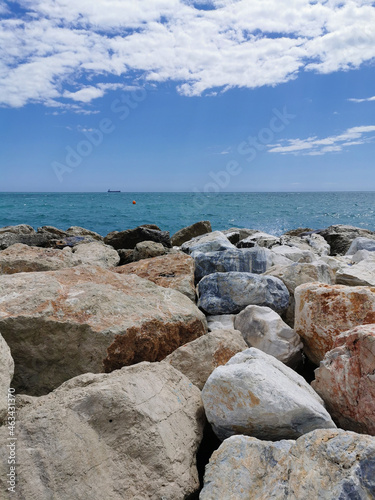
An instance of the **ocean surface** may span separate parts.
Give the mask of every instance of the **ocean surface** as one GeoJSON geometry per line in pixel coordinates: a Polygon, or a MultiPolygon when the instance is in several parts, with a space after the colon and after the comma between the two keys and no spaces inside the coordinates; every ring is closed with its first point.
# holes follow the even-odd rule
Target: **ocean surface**
{"type": "Polygon", "coordinates": [[[170,231],[171,234],[184,227],[200,220],[210,220],[213,230],[228,229],[232,227],[243,227],[262,230],[278,236],[288,230],[300,227],[319,229],[335,224],[347,224],[375,230],[375,192],[330,192],[318,193],[216,193],[212,194],[188,193],[0,193],[0,227],[25,223],[37,228],[47,224],[64,230],[71,226],[80,226],[97,232],[103,236],[114,230],[118,231],[136,227],[141,224],[150,223],[157,224],[161,229],[170,231]]]}

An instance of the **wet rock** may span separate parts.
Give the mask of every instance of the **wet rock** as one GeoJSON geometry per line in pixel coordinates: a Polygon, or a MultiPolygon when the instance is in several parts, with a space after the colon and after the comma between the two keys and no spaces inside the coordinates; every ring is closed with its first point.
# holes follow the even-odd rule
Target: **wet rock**
{"type": "Polygon", "coordinates": [[[168,231],[161,231],[154,229],[150,229],[140,225],[139,227],[119,232],[115,231],[108,234],[104,239],[104,243],[110,245],[117,250],[118,249],[134,249],[139,242],[146,241],[152,241],[163,244],[167,248],[171,247],[170,237],[168,231]]]}
{"type": "Polygon", "coordinates": [[[202,389],[213,370],[219,366],[223,365],[229,361],[235,354],[244,350],[248,347],[240,332],[232,329],[224,330],[214,331],[202,336],[197,339],[182,346],[166,357],[164,361],[170,364],[180,371],[186,376],[200,389],[202,389]]]}
{"type": "Polygon", "coordinates": [[[374,474],[375,460],[375,438],[368,436],[338,430],[316,430],[299,438],[295,441],[285,440],[274,442],[262,441],[246,436],[234,436],[224,441],[218,450],[214,452],[206,469],[203,489],[200,495],[201,500],[231,499],[244,500],[251,498],[262,500],[302,500],[317,499],[321,500],[368,499],[374,498],[375,490],[374,474]]]}
{"type": "MultiPolygon", "coordinates": [[[[173,500],[186,498],[197,490],[199,485],[195,456],[203,433],[204,417],[199,390],[182,374],[166,363],[142,363],[108,374],[96,374],[88,373],[69,381],[47,396],[35,398],[19,409],[17,416],[17,498],[38,499],[117,500],[130,499],[173,500]]],[[[5,459],[0,461],[0,487],[4,489],[6,474],[10,471],[5,459]]],[[[9,431],[2,426],[0,432],[2,443],[6,442],[9,431]]]]}
{"type": "Polygon", "coordinates": [[[178,347],[206,333],[207,329],[205,317],[186,296],[174,290],[160,287],[151,282],[134,275],[122,275],[97,267],[79,266],[74,268],[40,273],[23,273],[0,276],[0,329],[11,350],[16,368],[13,383],[18,392],[24,392],[34,395],[45,394],[70,378],[83,373],[109,371],[142,361],[160,361],[178,347]]]}
{"type": "Polygon", "coordinates": [[[301,360],[301,350],[303,346],[300,338],[293,329],[286,324],[277,313],[268,307],[264,307],[253,305],[249,305],[236,316],[234,323],[235,329],[240,331],[248,347],[254,347],[274,357],[282,362],[293,366],[301,360]]]}
{"type": "Polygon", "coordinates": [[[195,251],[192,255],[195,261],[195,283],[199,282],[204,276],[218,272],[249,272],[257,274],[264,273],[272,264],[272,257],[270,252],[266,253],[265,249],[257,247],[258,248],[231,249],[206,253],[195,251]]]}
{"type": "Polygon", "coordinates": [[[336,337],[331,351],[327,352],[319,367],[315,371],[315,379],[312,383],[312,386],[324,400],[330,413],[339,426],[347,430],[368,434],[375,435],[375,376],[374,372],[375,362],[375,324],[370,324],[354,328],[336,337]]]}
{"type": "Polygon", "coordinates": [[[188,297],[195,302],[194,271],[194,260],[189,256],[181,252],[177,253],[172,253],[150,259],[144,259],[138,262],[125,265],[114,269],[115,273],[126,274],[135,274],[140,277],[147,279],[162,287],[175,289],[188,297]]]}
{"type": "Polygon", "coordinates": [[[289,299],[289,293],[282,281],[277,278],[242,272],[229,272],[227,273],[214,273],[204,277],[197,286],[198,299],[198,306],[210,315],[238,313],[248,305],[252,304],[270,307],[278,312],[282,312],[288,307],[289,299]]]}
{"type": "Polygon", "coordinates": [[[327,242],[331,248],[331,255],[345,255],[352,243],[355,238],[359,237],[363,237],[373,239],[375,239],[375,234],[368,230],[348,225],[333,225],[321,231],[320,230],[319,234],[324,237],[327,242]]]}
{"type": "Polygon", "coordinates": [[[176,232],[171,238],[171,242],[173,246],[179,246],[195,237],[208,233],[212,232],[211,224],[210,221],[201,221],[193,224],[187,227],[185,227],[176,232]]]}
{"type": "Polygon", "coordinates": [[[138,261],[144,259],[151,258],[163,255],[166,253],[166,249],[161,243],[157,243],[152,241],[144,241],[137,244],[133,252],[134,261],[138,261]]]}
{"type": "Polygon", "coordinates": [[[219,251],[236,248],[221,231],[214,231],[214,232],[201,236],[196,237],[182,244],[181,249],[183,251],[190,254],[196,251],[203,252],[203,253],[219,251]]]}
{"type": "Polygon", "coordinates": [[[341,333],[359,325],[375,323],[375,288],[369,287],[350,287],[339,285],[327,285],[315,283],[301,285],[295,289],[296,309],[295,330],[302,337],[305,352],[311,361],[316,364],[323,360],[325,354],[333,348],[335,338],[341,333]]]}
{"type": "Polygon", "coordinates": [[[223,440],[235,434],[242,434],[249,435],[262,439],[276,440],[296,438],[317,428],[331,428],[336,427],[324,407],[323,401],[303,378],[290,368],[286,366],[275,358],[255,348],[250,348],[234,356],[226,365],[217,367],[207,380],[202,392],[202,398],[207,418],[217,436],[223,440]]]}
{"type": "MultiPolygon", "coordinates": [[[[8,390],[10,387],[14,372],[14,364],[9,347],[2,336],[0,334],[0,426],[8,416],[12,418],[12,415],[8,415],[8,390]]],[[[13,391],[9,394],[13,396],[13,391]]],[[[9,423],[11,423],[12,423],[12,419],[9,423]]],[[[9,436],[9,430],[8,432],[8,438],[9,436]]],[[[2,476],[6,478],[6,475],[2,476]]],[[[8,423],[6,420],[5,424],[8,423]]]]}

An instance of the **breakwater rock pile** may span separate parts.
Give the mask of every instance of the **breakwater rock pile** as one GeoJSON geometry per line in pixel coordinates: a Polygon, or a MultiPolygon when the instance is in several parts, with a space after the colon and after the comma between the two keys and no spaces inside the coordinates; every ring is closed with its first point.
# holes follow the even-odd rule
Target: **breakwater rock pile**
{"type": "Polygon", "coordinates": [[[375,232],[340,224],[322,230],[296,229],[278,237],[245,227],[213,232],[209,221],[200,221],[172,235],[151,224],[102,236],[78,226],[63,230],[48,226],[36,229],[23,225],[0,228],[0,498],[55,500],[151,500],[333,499],[375,499],[375,232]]]}

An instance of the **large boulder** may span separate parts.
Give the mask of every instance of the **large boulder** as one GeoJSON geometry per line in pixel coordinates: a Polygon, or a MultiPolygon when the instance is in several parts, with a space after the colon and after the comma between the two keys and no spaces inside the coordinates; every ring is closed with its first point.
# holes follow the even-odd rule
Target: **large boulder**
{"type": "Polygon", "coordinates": [[[249,305],[235,317],[234,325],[235,329],[240,331],[246,343],[250,347],[254,347],[268,354],[273,356],[285,364],[294,365],[301,359],[301,350],[303,346],[300,338],[291,327],[286,324],[277,313],[268,307],[263,307],[255,305],[249,305]]]}
{"type": "Polygon", "coordinates": [[[276,440],[281,439],[294,439],[317,428],[331,428],[336,427],[324,407],[323,401],[303,378],[290,368],[286,366],[275,358],[255,348],[251,348],[235,355],[226,365],[215,369],[208,379],[202,391],[202,398],[207,418],[211,424],[216,435],[223,440],[235,434],[246,434],[262,439],[276,440]]]}
{"type": "Polygon", "coordinates": [[[7,233],[12,234],[20,234],[18,235],[25,234],[35,234],[35,231],[33,227],[29,225],[23,224],[18,224],[20,225],[8,226],[0,227],[0,235],[3,235],[7,233]]]}
{"type": "Polygon", "coordinates": [[[38,229],[37,233],[31,226],[23,225],[11,226],[0,228],[0,250],[3,250],[14,244],[19,243],[31,246],[46,247],[54,246],[52,242],[58,238],[62,238],[61,234],[65,235],[64,231],[60,231],[60,236],[56,233],[55,228],[48,229],[48,227],[38,229]]]}
{"type": "Polygon", "coordinates": [[[280,246],[276,246],[272,247],[272,252],[280,256],[286,257],[288,259],[294,262],[306,263],[310,263],[316,261],[317,257],[312,251],[308,250],[304,250],[299,248],[295,246],[282,245],[280,246]]]}
{"type": "Polygon", "coordinates": [[[294,326],[295,310],[295,305],[294,292],[297,287],[302,284],[312,282],[319,282],[329,284],[335,284],[335,273],[326,263],[318,261],[317,262],[305,263],[299,262],[291,263],[287,265],[278,266],[274,266],[268,269],[264,275],[273,276],[281,280],[285,285],[289,291],[290,297],[288,308],[285,314],[285,318],[288,324],[294,326]]]}
{"type": "Polygon", "coordinates": [[[11,350],[16,366],[13,384],[17,391],[38,395],[47,393],[68,379],[83,373],[109,371],[142,361],[160,361],[178,347],[206,333],[207,329],[205,317],[190,299],[175,290],[160,287],[149,281],[134,275],[122,275],[97,267],[80,266],[73,268],[41,273],[23,273],[0,276],[0,329],[11,350]]]}
{"type": "Polygon", "coordinates": [[[108,234],[104,239],[104,243],[110,245],[117,250],[118,249],[134,249],[139,242],[146,241],[152,241],[159,243],[168,248],[172,247],[170,240],[169,232],[152,229],[140,225],[139,227],[119,232],[115,231],[108,234]]]}
{"type": "Polygon", "coordinates": [[[348,266],[342,266],[336,273],[336,283],[349,286],[375,286],[375,259],[364,259],[358,263],[348,266]]]}
{"type": "Polygon", "coordinates": [[[226,273],[214,273],[204,277],[199,283],[197,287],[198,297],[199,295],[198,306],[211,315],[238,313],[248,305],[252,304],[270,307],[278,312],[282,312],[288,307],[289,299],[289,294],[287,289],[280,279],[269,276],[263,276],[255,274],[243,272],[230,272],[226,273]]]}
{"type": "MultiPolygon", "coordinates": [[[[0,334],[0,426],[8,414],[8,392],[13,377],[14,371],[14,362],[9,347],[2,336],[0,334]]],[[[11,420],[9,423],[13,422],[11,420]]],[[[13,393],[9,393],[11,395],[13,393]]]]}
{"type": "Polygon", "coordinates": [[[374,470],[375,460],[375,439],[369,436],[338,430],[316,430],[299,438],[295,441],[285,440],[275,442],[263,441],[247,436],[234,436],[224,441],[218,450],[214,452],[206,469],[203,489],[200,495],[200,500],[234,499],[239,500],[257,499],[262,500],[308,500],[312,499],[327,500],[362,500],[374,498],[375,492],[374,470]]]}
{"type": "Polygon", "coordinates": [[[200,337],[197,339],[182,346],[166,357],[164,361],[170,364],[179,370],[193,382],[200,389],[202,389],[211,373],[219,366],[226,364],[234,355],[248,348],[247,345],[239,331],[229,330],[216,330],[200,337]]]}
{"type": "Polygon", "coordinates": [[[367,287],[350,287],[339,285],[327,285],[315,283],[298,286],[295,291],[296,308],[295,327],[296,332],[300,335],[304,344],[304,351],[312,362],[318,365],[323,359],[326,353],[332,349],[336,337],[341,333],[359,325],[375,323],[375,288],[367,287]]]}
{"type": "Polygon", "coordinates": [[[182,228],[172,235],[171,242],[173,246],[179,246],[195,237],[208,233],[212,232],[211,224],[210,221],[201,221],[193,224],[187,227],[182,228]]]}
{"type": "Polygon", "coordinates": [[[120,258],[117,252],[111,247],[98,242],[94,242],[83,245],[78,245],[72,249],[68,247],[61,249],[35,247],[17,243],[0,252],[0,274],[11,274],[23,272],[31,272],[52,271],[77,266],[81,264],[97,265],[101,267],[108,268],[115,266],[119,263],[120,258]]]}
{"type": "Polygon", "coordinates": [[[280,238],[260,231],[257,231],[243,239],[240,240],[237,244],[237,248],[251,248],[255,246],[270,248],[275,245],[280,243],[280,238]]]}
{"type": "Polygon", "coordinates": [[[195,250],[192,255],[195,261],[195,281],[198,282],[205,276],[217,272],[249,272],[257,274],[264,273],[272,264],[271,252],[267,252],[262,248],[259,247],[255,248],[231,249],[220,251],[203,253],[195,250]]]}
{"type": "Polygon", "coordinates": [[[375,376],[374,372],[375,364],[375,324],[357,327],[341,334],[335,340],[332,351],[327,352],[319,367],[315,371],[315,379],[312,383],[313,387],[324,400],[330,413],[339,426],[347,430],[375,435],[375,376]]]}
{"type": "Polygon", "coordinates": [[[219,251],[236,248],[221,231],[215,231],[214,232],[193,238],[181,245],[181,250],[189,254],[190,254],[196,251],[203,252],[203,253],[219,251]]]}
{"type": "Polygon", "coordinates": [[[77,226],[70,226],[66,231],[66,233],[70,236],[77,236],[90,237],[95,240],[102,242],[104,241],[104,237],[93,231],[77,226]]]}
{"type": "MultiPolygon", "coordinates": [[[[17,471],[16,498],[23,499],[86,500],[160,499],[173,500],[186,498],[199,488],[196,460],[196,453],[203,434],[204,416],[199,390],[182,374],[166,363],[141,363],[109,374],[85,374],[69,381],[50,394],[39,398],[21,397],[18,405],[17,420],[17,471]]],[[[3,447],[0,463],[0,487],[6,491],[6,475],[9,471],[6,452],[3,447]]],[[[3,427],[0,432],[2,443],[8,442],[9,431],[3,427]]]]}
{"type": "Polygon", "coordinates": [[[147,279],[162,287],[174,289],[188,296],[191,300],[195,301],[194,272],[194,260],[189,256],[181,252],[176,253],[170,253],[162,256],[146,259],[133,263],[118,267],[114,271],[121,274],[135,274],[142,278],[147,279]]]}
{"type": "Polygon", "coordinates": [[[346,251],[346,255],[353,255],[358,251],[362,250],[366,250],[370,252],[374,252],[375,250],[375,239],[371,239],[366,237],[356,237],[352,242],[347,252],[346,251]]]}
{"type": "Polygon", "coordinates": [[[318,256],[329,255],[330,251],[330,246],[321,235],[314,233],[302,236],[283,235],[280,239],[281,245],[285,245],[299,248],[300,250],[312,252],[318,256]]]}
{"type": "Polygon", "coordinates": [[[347,225],[333,225],[323,230],[319,231],[319,234],[324,237],[324,238],[330,246],[331,250],[331,255],[345,255],[352,243],[355,238],[359,237],[363,237],[373,239],[375,239],[375,234],[371,231],[362,228],[358,228],[353,226],[347,225]]]}
{"type": "Polygon", "coordinates": [[[151,258],[159,256],[164,255],[167,251],[163,244],[150,241],[144,241],[137,244],[133,252],[133,260],[138,261],[144,259],[151,258]]]}

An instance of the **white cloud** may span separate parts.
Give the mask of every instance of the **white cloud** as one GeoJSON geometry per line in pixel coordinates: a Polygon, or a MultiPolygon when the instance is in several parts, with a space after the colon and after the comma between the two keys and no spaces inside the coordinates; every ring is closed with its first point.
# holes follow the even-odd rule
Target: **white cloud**
{"type": "MultiPolygon", "coordinates": [[[[108,91],[117,89],[116,85],[138,85],[141,79],[150,83],[171,80],[177,83],[179,92],[188,96],[199,95],[206,91],[211,94],[234,87],[254,88],[265,85],[276,85],[297,77],[300,71],[315,71],[324,73],[355,68],[375,57],[375,8],[372,1],[364,0],[290,0],[284,3],[277,0],[213,0],[209,1],[175,0],[56,0],[18,0],[27,13],[20,19],[9,15],[0,22],[0,104],[19,107],[29,102],[41,102],[48,106],[66,106],[66,99],[83,106],[102,96],[108,91]]],[[[6,5],[0,1],[0,10],[6,5]]]]}
{"type": "Polygon", "coordinates": [[[276,144],[272,144],[268,145],[268,152],[273,153],[316,156],[317,155],[322,155],[333,152],[341,152],[347,147],[364,144],[371,141],[375,138],[374,134],[375,130],[375,126],[361,126],[350,128],[341,134],[320,139],[314,136],[304,139],[287,139],[276,144]]]}
{"type": "Polygon", "coordinates": [[[347,100],[353,102],[357,103],[368,102],[375,101],[375,96],[367,98],[350,98],[347,100]]]}

